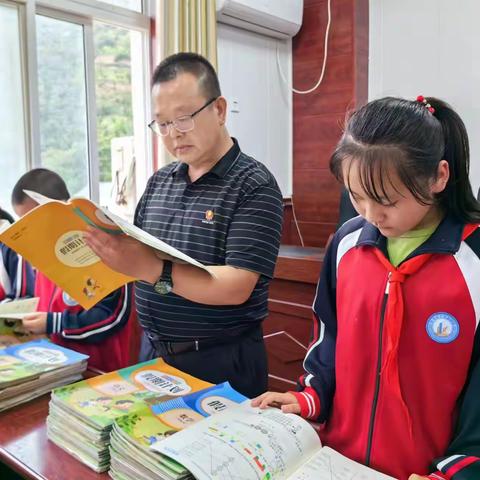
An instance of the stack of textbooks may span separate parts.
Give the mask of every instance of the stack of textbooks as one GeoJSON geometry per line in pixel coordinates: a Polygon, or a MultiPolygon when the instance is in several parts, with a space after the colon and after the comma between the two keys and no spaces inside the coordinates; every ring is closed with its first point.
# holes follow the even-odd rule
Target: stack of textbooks
{"type": "Polygon", "coordinates": [[[114,420],[137,411],[148,405],[153,405],[210,387],[212,385],[181,372],[165,363],[159,358],[130,367],[92,378],[64,387],[56,389],[52,392],[47,421],[47,434],[49,439],[90,468],[98,472],[107,471],[110,465],[110,433],[114,420]]]}
{"type": "Polygon", "coordinates": [[[82,378],[82,373],[86,369],[88,356],[73,351],[54,344],[45,339],[41,339],[10,346],[0,349],[0,411],[40,396],[50,391],[56,387],[77,381],[82,378]]]}
{"type": "Polygon", "coordinates": [[[192,425],[208,416],[221,412],[246,400],[244,396],[232,389],[228,383],[223,383],[179,398],[145,407],[133,413],[115,420],[112,430],[110,452],[111,458],[110,477],[115,480],[152,480],[156,479],[173,480],[192,478],[188,470],[177,462],[151,449],[152,445],[187,427],[192,425]]]}

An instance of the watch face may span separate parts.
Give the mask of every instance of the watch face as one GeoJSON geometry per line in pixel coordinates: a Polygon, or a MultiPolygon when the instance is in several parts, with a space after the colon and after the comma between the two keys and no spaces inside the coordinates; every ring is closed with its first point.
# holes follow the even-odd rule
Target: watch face
{"type": "Polygon", "coordinates": [[[163,295],[167,294],[171,292],[173,287],[171,282],[160,280],[154,284],[154,290],[158,293],[162,295],[163,295]]]}

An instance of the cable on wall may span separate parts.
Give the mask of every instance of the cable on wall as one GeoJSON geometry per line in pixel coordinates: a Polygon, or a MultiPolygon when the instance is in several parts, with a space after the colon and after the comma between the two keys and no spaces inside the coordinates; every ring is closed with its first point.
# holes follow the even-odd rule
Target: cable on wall
{"type": "MultiPolygon", "coordinates": [[[[312,88],[305,90],[299,90],[289,85],[282,70],[280,62],[278,43],[276,49],[276,60],[278,69],[283,82],[295,93],[304,95],[311,93],[319,87],[324,77],[328,56],[328,46],[329,34],[331,26],[331,0],[328,0],[327,5],[327,23],[325,31],[324,44],[324,51],[322,67],[319,79],[312,88]]],[[[292,193],[291,199],[292,205],[292,212],[296,229],[300,239],[301,245],[303,248],[305,245],[296,216],[294,203],[293,200],[293,191],[292,193]]]]}
{"type": "Polygon", "coordinates": [[[318,80],[315,85],[311,88],[306,90],[300,90],[296,89],[292,86],[290,87],[287,81],[281,68],[279,54],[278,44],[276,50],[276,55],[277,67],[279,71],[281,77],[283,81],[294,93],[301,94],[307,94],[311,93],[317,89],[320,85],[323,80],[326,68],[327,61],[328,55],[328,43],[329,35],[331,24],[331,0],[328,0],[327,5],[327,24],[325,32],[324,45],[324,51],[323,62],[321,71],[320,76],[318,80]]]}

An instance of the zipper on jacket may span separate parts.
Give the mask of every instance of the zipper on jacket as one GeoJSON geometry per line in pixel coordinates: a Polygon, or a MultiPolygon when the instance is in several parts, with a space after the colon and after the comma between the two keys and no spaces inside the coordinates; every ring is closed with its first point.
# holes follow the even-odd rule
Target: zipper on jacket
{"type": "Polygon", "coordinates": [[[368,432],[367,442],[366,459],[365,464],[369,467],[370,461],[373,435],[376,411],[380,386],[381,375],[382,353],[383,331],[384,320],[389,291],[390,279],[391,273],[389,273],[382,303],[380,321],[378,341],[378,351],[376,371],[376,377],[374,395],[372,403],[371,415],[368,432]]]}

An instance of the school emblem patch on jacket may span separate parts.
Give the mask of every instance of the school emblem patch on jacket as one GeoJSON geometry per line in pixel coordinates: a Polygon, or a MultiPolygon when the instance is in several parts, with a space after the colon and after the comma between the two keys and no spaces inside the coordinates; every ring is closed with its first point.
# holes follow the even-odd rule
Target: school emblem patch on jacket
{"type": "Polygon", "coordinates": [[[448,313],[444,312],[438,312],[431,315],[428,319],[426,325],[426,331],[431,339],[438,343],[449,343],[455,340],[459,334],[459,324],[455,317],[448,313]]]}
{"type": "Polygon", "coordinates": [[[70,306],[74,306],[78,305],[78,302],[71,297],[64,291],[62,293],[62,299],[65,305],[70,306]]]}

